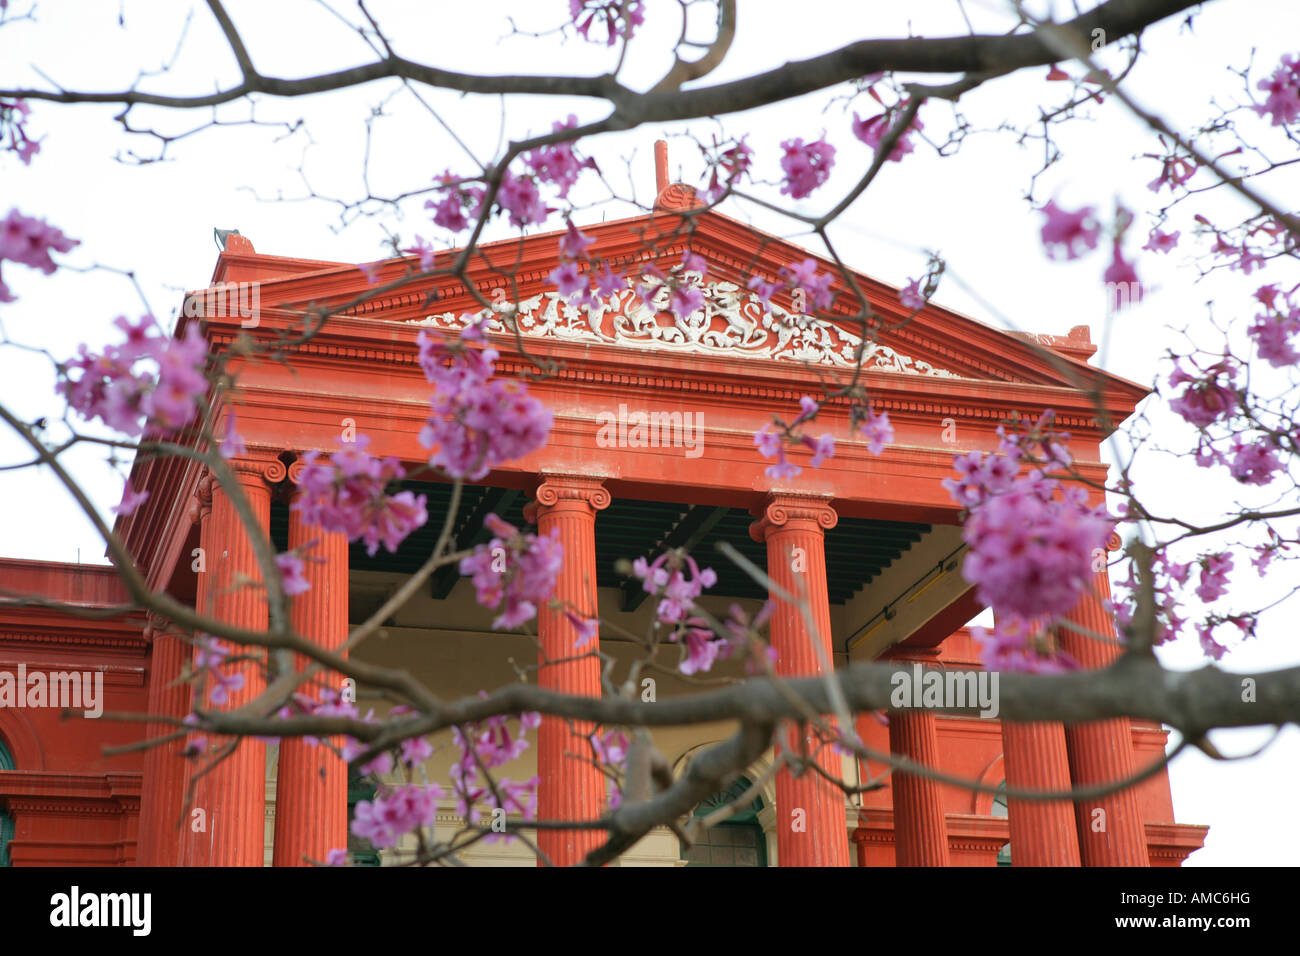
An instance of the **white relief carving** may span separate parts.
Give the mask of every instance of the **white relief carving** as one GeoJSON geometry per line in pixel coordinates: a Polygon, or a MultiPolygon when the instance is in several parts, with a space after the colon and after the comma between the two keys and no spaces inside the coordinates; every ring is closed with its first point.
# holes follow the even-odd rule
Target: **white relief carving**
{"type": "MultiPolygon", "coordinates": [[[[678,316],[669,309],[669,289],[661,286],[648,307],[630,287],[592,306],[572,306],[554,290],[520,301],[515,317],[520,332],[527,336],[731,357],[746,356],[846,367],[854,366],[861,338],[835,324],[806,315],[791,313],[774,304],[766,310],[756,296],[733,283],[722,281],[704,282],[698,273],[687,273],[684,278],[703,289],[705,305],[688,316],[678,316]]],[[[878,343],[867,343],[863,357],[863,368],[954,379],[957,374],[905,355],[878,343]]],[[[457,313],[440,313],[408,323],[454,331],[463,328],[467,322],[457,313]]],[[[476,313],[487,318],[487,332],[508,334],[501,306],[476,313]]]]}

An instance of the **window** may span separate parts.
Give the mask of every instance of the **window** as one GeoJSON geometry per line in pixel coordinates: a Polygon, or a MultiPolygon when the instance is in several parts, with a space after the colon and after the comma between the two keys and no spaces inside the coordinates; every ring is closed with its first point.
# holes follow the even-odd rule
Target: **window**
{"type": "MultiPolygon", "coordinates": [[[[766,839],[757,816],[763,807],[762,798],[755,798],[750,804],[725,821],[710,828],[702,833],[698,842],[690,849],[683,852],[682,858],[688,861],[687,866],[729,866],[766,867],[766,839]]],[[[701,803],[694,812],[694,816],[704,816],[739,799],[752,785],[748,779],[741,777],[728,788],[715,794],[701,803]]]]}
{"type": "MultiPolygon", "coordinates": [[[[14,833],[14,824],[12,819],[0,808],[0,867],[6,867],[10,865],[8,847],[14,833]]],[[[15,770],[15,765],[11,755],[5,746],[3,740],[0,740],[0,771],[15,770]]]]}

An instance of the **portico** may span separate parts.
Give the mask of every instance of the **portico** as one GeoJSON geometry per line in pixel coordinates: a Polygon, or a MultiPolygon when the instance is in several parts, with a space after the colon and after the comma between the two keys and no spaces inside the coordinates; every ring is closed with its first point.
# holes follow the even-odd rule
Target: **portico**
{"type": "MultiPolygon", "coordinates": [[[[1089,367],[1086,329],[1035,344],[931,305],[906,323],[894,289],[858,274],[882,330],[864,352],[862,381],[897,436],[878,458],[849,436],[847,401],[827,402],[816,424],[837,437],[836,455],[815,470],[795,452],[798,477],[774,483],[752,437],[774,415],[792,419],[802,395],[821,395],[823,379],[850,373],[862,341],[846,285],[836,283],[839,318],[810,320],[779,295],[768,310],[744,289],[748,274],[774,275],[808,253],[711,211],[681,227],[689,199],[645,217],[583,228],[597,240],[590,251],[629,272],[640,262],[671,268],[688,248],[708,262],[708,275],[695,276],[708,305],[685,319],[641,305],[628,290],[590,311],[566,305],[547,287],[559,233],[485,247],[469,278],[492,300],[507,266],[519,291],[518,309],[492,315],[487,333],[505,376],[533,367],[514,347],[514,326],[530,353],[555,365],[530,388],[555,415],[548,447],[467,487],[453,531],[458,548],[481,542],[484,514],[559,532],[566,556],[557,595],[618,625],[598,638],[624,671],[634,648],[616,635],[648,626],[652,604],[613,564],[685,545],[720,577],[707,598],[722,614],[733,600],[756,611],[766,590],[716,550],[726,540],[788,592],[805,595],[813,622],[787,604],[769,622],[780,674],[808,674],[886,653],[907,668],[974,660],[962,626],[981,610],[959,569],[962,552],[958,513],[941,484],[957,451],[996,448],[995,428],[1007,415],[1053,408],[1091,474],[1105,475],[1096,450],[1104,437],[1086,385],[1098,383],[1111,421],[1124,419],[1145,391],[1089,367]]],[[[341,311],[284,363],[236,357],[238,423],[249,452],[235,464],[259,525],[283,549],[323,536],[297,522],[289,476],[307,450],[332,451],[347,428],[371,436],[371,451],[420,467],[429,454],[418,442],[430,391],[415,360],[419,329],[457,330],[479,305],[454,283],[423,281],[341,311]]],[[[1083,863],[1178,862],[1196,842],[1174,826],[1165,776],[1104,807],[1111,822],[1104,841],[1089,837],[1090,807],[1010,801],[1010,821],[993,813],[993,798],[900,772],[883,789],[849,797],[820,774],[782,770],[765,790],[757,818],[767,837],[767,861],[788,865],[992,863],[1008,841],[1016,863],[1083,863]]],[[[517,667],[537,667],[527,679],[580,695],[602,692],[595,660],[568,660],[578,634],[562,613],[541,612],[537,638],[494,632],[467,584],[449,568],[354,653],[363,659],[407,666],[436,693],[455,698],[517,678],[517,667]]],[[[1007,727],[992,719],[946,718],[922,710],[893,716],[887,729],[864,714],[857,727],[865,742],[948,772],[1035,787],[1106,778],[1160,748],[1161,730],[1118,722],[1103,728],[1007,727]]],[[[119,527],[157,587],[187,594],[221,619],[254,627],[265,622],[265,601],[221,585],[235,574],[257,574],[223,490],[191,463],[137,463],[134,487],[151,489],[150,501],[119,527]],[[197,546],[214,562],[203,575],[191,572],[189,556],[197,546]]],[[[141,822],[141,863],[261,865],[266,854],[267,758],[260,743],[245,740],[235,758],[199,783],[195,805],[209,811],[209,829],[175,838],[190,763],[175,748],[150,754],[141,822]]],[[[445,515],[450,487],[425,472],[410,484],[428,496],[430,522],[397,553],[374,556],[329,534],[318,543],[311,590],[293,599],[294,623],[330,648],[389,596],[400,576],[422,563],[445,515]]],[[[214,348],[229,350],[241,334],[263,341],[294,327],[308,302],[338,307],[363,297],[369,282],[358,266],[258,254],[246,238],[231,236],[212,283],[257,282],[262,312],[255,328],[237,310],[196,318],[214,348]]],[[[274,778],[273,862],[300,866],[346,844],[347,776],[343,763],[297,741],[280,743],[274,778]]],[[[596,818],[608,799],[606,778],[581,754],[587,729],[547,718],[520,765],[540,776],[540,818],[596,818]]],[[[182,717],[189,701],[171,690],[185,654],[156,643],[149,705],[182,717]]],[[[728,733],[721,725],[655,732],[655,745],[681,768],[697,748],[728,733]]],[[[575,863],[600,840],[595,830],[544,831],[538,844],[552,863],[575,863]]],[[[627,861],[677,865],[677,842],[666,831],[644,840],[627,861]]],[[[881,770],[822,750],[814,757],[827,773],[853,782],[881,770]]],[[[686,692],[671,646],[661,650],[656,693],[686,692]]],[[[485,851],[484,861],[533,863],[518,845],[485,851]]],[[[403,275],[413,260],[395,259],[378,268],[380,286],[403,275]]],[[[430,780],[446,778],[445,747],[427,765],[430,780]]],[[[1100,593],[1079,611],[1099,630],[1100,593]]],[[[800,751],[798,735],[783,737],[778,747],[800,751]]],[[[710,676],[744,676],[723,664],[710,676]]]]}

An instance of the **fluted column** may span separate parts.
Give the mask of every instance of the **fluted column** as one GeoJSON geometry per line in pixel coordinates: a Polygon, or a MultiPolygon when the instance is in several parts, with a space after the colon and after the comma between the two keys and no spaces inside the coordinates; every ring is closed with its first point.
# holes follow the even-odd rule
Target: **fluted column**
{"type": "MultiPolygon", "coordinates": [[[[838,519],[826,498],[774,492],[750,528],[751,537],[767,545],[767,573],[775,584],[793,596],[806,599],[814,627],[811,633],[800,607],[771,595],[778,604],[770,619],[771,643],[779,655],[775,667],[779,676],[809,676],[823,673],[822,658],[830,666],[833,659],[824,542],[825,531],[834,527],[838,519]],[[824,652],[820,658],[816,646],[824,652]]],[[[796,778],[784,767],[776,776],[778,864],[782,866],[849,866],[849,853],[844,792],[809,768],[796,778]]],[[[840,759],[827,746],[817,751],[817,764],[834,777],[841,776],[840,759]]],[[[805,731],[805,740],[780,739],[777,750],[809,751],[815,746],[814,735],[805,731]]]]}
{"type": "MultiPolygon", "coordinates": [[[[1017,866],[1079,866],[1081,861],[1074,809],[1069,801],[1025,800],[1008,795],[1008,813],[1012,865],[1017,866]]],[[[1064,726],[1058,722],[1017,723],[1003,720],[1001,725],[1004,771],[1008,787],[1049,791],[1068,791],[1071,783],[1064,726]]]]}
{"type": "MultiPolygon", "coordinates": [[[[1150,866],[1149,855],[1136,790],[1131,786],[1116,794],[1076,802],[1075,809],[1081,859],[1084,866],[1150,866]]],[[[1132,776],[1135,771],[1131,721],[1126,717],[1068,725],[1065,730],[1071,777],[1075,786],[1114,782],[1132,776]]],[[[1103,569],[1094,576],[1094,587],[1066,618],[1085,629],[1113,640],[1115,636],[1113,618],[1102,606],[1110,598],[1109,574],[1103,569]]],[[[1120,649],[1064,627],[1058,628],[1059,645],[1086,670],[1107,667],[1120,655],[1120,649]]]]}
{"type": "MultiPolygon", "coordinates": [[[[192,773],[195,779],[194,797],[187,823],[186,864],[201,866],[261,866],[264,862],[266,744],[251,737],[241,739],[233,753],[200,776],[212,753],[230,743],[230,738],[211,737],[211,749],[192,773]],[[204,829],[197,829],[193,809],[203,810],[204,829]]],[[[260,583],[263,577],[248,534],[225,488],[214,482],[211,513],[200,535],[208,570],[200,581],[205,606],[216,620],[250,629],[266,629],[268,619],[265,592],[260,583]]],[[[269,535],[271,485],[285,478],[286,468],[280,461],[239,460],[230,462],[252,512],[256,534],[269,535]]],[[[263,672],[251,660],[223,665],[222,674],[243,673],[245,682],[220,709],[237,709],[258,695],[264,688],[263,672]]],[[[221,643],[233,656],[262,654],[259,649],[235,647],[228,642],[221,643]]],[[[205,710],[214,708],[206,699],[199,706],[205,710]]]]}
{"type": "MultiPolygon", "coordinates": [[[[1069,800],[1056,801],[1024,800],[1008,795],[1007,802],[1012,866],[1079,866],[1081,862],[1074,807],[1069,800]]],[[[1060,722],[1017,723],[1003,720],[1001,724],[1004,774],[1008,788],[1066,791],[1072,788],[1064,725],[1060,722]]]]}
{"type": "MultiPolygon", "coordinates": [[[[141,804],[136,861],[137,866],[177,866],[181,863],[183,831],[180,827],[187,768],[182,752],[186,743],[183,737],[151,748],[145,753],[142,770],[141,804]]],[[[190,686],[178,681],[190,647],[168,632],[165,622],[151,614],[145,631],[151,640],[151,652],[147,711],[152,715],[180,719],[189,712],[190,686]]],[[[161,721],[148,723],[147,735],[151,740],[176,732],[176,724],[161,721]]]]}
{"type": "MultiPolygon", "coordinates": [[[[536,520],[539,535],[547,536],[557,532],[565,553],[553,597],[572,606],[583,616],[594,617],[597,613],[595,538],[596,513],[608,507],[612,499],[599,478],[548,474],[535,492],[535,500],[529,507],[530,520],[536,520]]],[[[606,796],[606,778],[590,761],[592,751],[587,737],[596,727],[584,722],[570,722],[545,715],[538,730],[538,818],[544,820],[592,820],[603,812],[606,796]]],[[[563,660],[583,653],[575,647],[580,635],[562,611],[543,606],[537,612],[540,643],[538,685],[561,693],[595,697],[601,696],[599,660],[594,656],[563,660]]],[[[538,846],[554,866],[576,864],[601,843],[601,832],[579,830],[543,830],[537,834],[538,846]]]]}
{"type": "MultiPolygon", "coordinates": [[[[311,861],[324,862],[330,849],[347,847],[347,764],[323,743],[311,746],[301,738],[283,738],[279,746],[273,860],[275,866],[303,866],[311,861]]],[[[348,634],[348,543],[345,535],[303,523],[299,511],[290,509],[288,549],[303,549],[304,575],[312,587],[291,599],[291,622],[297,632],[328,649],[337,649],[348,634]]],[[[320,674],[312,683],[301,686],[299,691],[318,698],[328,676],[320,674]]],[[[295,665],[301,670],[310,665],[307,658],[299,658],[295,665]]],[[[301,464],[296,462],[289,470],[292,478],[301,464]]]]}
{"type": "MultiPolygon", "coordinates": [[[[896,769],[890,776],[890,790],[892,797],[896,865],[944,867],[951,865],[946,828],[946,815],[939,781],[896,769]]],[[[940,769],[936,712],[918,708],[891,712],[889,716],[889,736],[891,753],[933,769],[940,769]]],[[[905,664],[911,674],[914,663],[937,657],[937,649],[929,654],[897,650],[887,656],[889,660],[905,664]]]]}

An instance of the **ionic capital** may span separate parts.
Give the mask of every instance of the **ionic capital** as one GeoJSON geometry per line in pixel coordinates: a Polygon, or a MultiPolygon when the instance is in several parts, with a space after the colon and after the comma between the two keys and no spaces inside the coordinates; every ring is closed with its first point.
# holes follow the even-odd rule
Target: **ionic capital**
{"type": "Polygon", "coordinates": [[[750,525],[750,535],[755,541],[764,542],[772,532],[789,526],[793,522],[797,524],[809,523],[824,531],[834,528],[838,521],[838,515],[826,497],[785,492],[776,492],[769,495],[767,503],[752,513],[758,518],[750,525]]]}
{"type": "Polygon", "coordinates": [[[531,521],[553,510],[587,507],[593,513],[607,509],[613,500],[610,493],[603,485],[604,479],[600,477],[560,474],[545,474],[534,493],[534,500],[525,508],[525,516],[531,521]]]}

